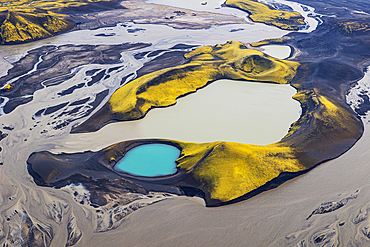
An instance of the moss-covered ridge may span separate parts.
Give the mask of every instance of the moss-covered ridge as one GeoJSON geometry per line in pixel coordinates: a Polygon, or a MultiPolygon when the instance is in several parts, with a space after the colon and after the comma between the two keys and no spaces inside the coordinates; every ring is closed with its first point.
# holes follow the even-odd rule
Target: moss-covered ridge
{"type": "Polygon", "coordinates": [[[20,43],[37,40],[43,38],[49,37],[60,32],[64,32],[74,27],[74,22],[66,18],[65,16],[48,11],[36,10],[32,12],[24,11],[13,11],[8,11],[0,12],[0,18],[1,22],[0,31],[0,44],[9,44],[20,43]]]}
{"type": "Polygon", "coordinates": [[[69,10],[73,10],[82,7],[87,7],[92,4],[108,2],[115,2],[111,0],[85,0],[81,1],[73,0],[60,0],[32,1],[28,0],[10,1],[0,0],[0,44],[16,44],[28,42],[52,36],[56,34],[70,30],[74,27],[74,22],[69,18],[68,14],[69,10]]]}
{"type": "Polygon", "coordinates": [[[68,12],[68,10],[72,8],[76,8],[89,5],[89,4],[103,2],[118,2],[113,0],[55,0],[0,0],[0,12],[9,10],[16,11],[23,11],[32,12],[37,9],[41,10],[51,11],[59,13],[64,12],[68,12]]]}
{"type": "Polygon", "coordinates": [[[117,120],[133,120],[142,118],[151,109],[157,107],[164,107],[172,105],[176,103],[176,99],[193,92],[216,80],[226,78],[231,79],[270,82],[284,84],[289,83],[295,75],[299,63],[272,58],[258,50],[248,49],[241,43],[232,41],[223,45],[209,46],[198,48],[184,56],[190,61],[183,65],[154,72],[143,76],[123,86],[114,93],[108,103],[111,113],[115,115],[117,120]]]}
{"type": "Polygon", "coordinates": [[[237,8],[245,11],[249,13],[249,18],[253,21],[275,26],[285,30],[292,30],[296,31],[299,30],[300,26],[305,25],[304,18],[299,12],[282,11],[270,8],[266,5],[252,0],[226,0],[225,5],[231,7],[237,8]]]}
{"type": "Polygon", "coordinates": [[[277,144],[262,146],[251,145],[227,142],[219,142],[203,144],[176,142],[182,149],[181,157],[177,161],[179,169],[186,169],[198,182],[200,187],[209,199],[225,202],[238,198],[262,186],[273,179],[277,177],[283,172],[298,172],[306,169],[299,161],[296,157],[294,149],[277,144]]]}

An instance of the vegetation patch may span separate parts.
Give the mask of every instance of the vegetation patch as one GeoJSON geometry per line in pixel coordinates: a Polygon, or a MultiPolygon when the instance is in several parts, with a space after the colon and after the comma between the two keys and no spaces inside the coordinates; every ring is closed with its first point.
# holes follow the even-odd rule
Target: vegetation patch
{"type": "Polygon", "coordinates": [[[73,28],[75,24],[66,13],[70,10],[88,6],[94,4],[104,2],[109,2],[112,0],[86,0],[80,1],[74,0],[70,0],[32,1],[28,0],[8,1],[0,0],[0,44],[15,44],[28,42],[52,36],[59,33],[67,31],[73,28]]]}
{"type": "Polygon", "coordinates": [[[268,25],[272,25],[280,28],[284,30],[291,30],[295,31],[299,30],[300,26],[305,25],[304,18],[300,13],[296,12],[284,11],[273,9],[266,5],[252,0],[227,0],[225,3],[226,6],[237,8],[245,11],[249,13],[249,17],[252,21],[257,22],[264,23],[268,25]]]}
{"type": "Polygon", "coordinates": [[[197,90],[216,80],[225,78],[230,79],[269,82],[284,84],[289,83],[293,78],[299,65],[298,62],[287,61],[273,58],[259,51],[251,49],[247,49],[244,44],[233,41],[223,45],[209,46],[198,48],[184,55],[189,63],[175,67],[163,69],[143,76],[123,86],[114,93],[108,103],[111,113],[116,115],[117,119],[123,121],[141,119],[151,109],[157,107],[167,107],[175,104],[177,98],[184,96],[197,90]]]}

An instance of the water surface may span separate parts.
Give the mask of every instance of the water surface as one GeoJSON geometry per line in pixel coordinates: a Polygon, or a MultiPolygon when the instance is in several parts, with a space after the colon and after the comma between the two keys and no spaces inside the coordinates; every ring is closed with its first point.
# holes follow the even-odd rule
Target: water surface
{"type": "Polygon", "coordinates": [[[286,135],[291,124],[299,118],[301,110],[299,102],[291,98],[297,91],[289,85],[284,85],[268,83],[228,80],[224,79],[216,81],[195,93],[179,99],[176,105],[170,107],[153,109],[142,119],[134,121],[112,123],[95,132],[70,135],[68,142],[64,146],[63,152],[70,152],[88,145],[93,150],[99,150],[109,145],[125,140],[155,138],[162,138],[193,142],[229,141],[243,143],[261,145],[271,144],[280,140],[286,135]]]}
{"type": "Polygon", "coordinates": [[[291,52],[291,48],[289,46],[283,45],[266,45],[259,47],[262,48],[264,53],[265,53],[272,57],[280,59],[285,59],[289,57],[291,52]]]}
{"type": "Polygon", "coordinates": [[[175,174],[176,170],[176,165],[175,160],[180,156],[180,150],[175,147],[170,145],[160,144],[148,144],[136,147],[128,151],[122,159],[115,165],[114,170],[121,172],[126,172],[134,175],[151,177],[156,176],[175,174]]]}

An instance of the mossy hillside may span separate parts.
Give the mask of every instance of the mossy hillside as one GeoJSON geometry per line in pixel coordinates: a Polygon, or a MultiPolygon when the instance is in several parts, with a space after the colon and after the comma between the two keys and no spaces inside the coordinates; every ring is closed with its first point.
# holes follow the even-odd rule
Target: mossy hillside
{"type": "Polygon", "coordinates": [[[115,2],[112,0],[55,0],[44,0],[46,1],[38,0],[33,0],[35,1],[29,0],[0,0],[0,12],[9,10],[14,11],[32,12],[36,10],[41,10],[52,11],[58,13],[68,12],[68,9],[80,7],[95,3],[108,2],[115,2]]]}
{"type": "Polygon", "coordinates": [[[249,192],[256,189],[276,177],[282,172],[298,172],[306,169],[298,160],[293,149],[288,147],[280,146],[276,144],[264,146],[260,146],[226,142],[219,142],[200,144],[193,143],[175,142],[182,147],[181,157],[177,160],[179,169],[187,169],[200,184],[200,188],[208,194],[210,198],[226,202],[244,195],[249,192]]]}
{"type": "Polygon", "coordinates": [[[57,14],[50,12],[39,11],[31,12],[12,11],[8,11],[0,13],[0,20],[3,20],[0,27],[0,44],[22,43],[52,36],[54,34],[66,31],[70,29],[74,26],[73,22],[67,19],[63,15],[57,14]]]}
{"type": "Polygon", "coordinates": [[[27,0],[11,1],[0,0],[0,44],[15,44],[28,42],[49,37],[56,34],[70,30],[74,27],[74,23],[65,13],[72,9],[77,9],[81,7],[97,3],[111,2],[113,0],[86,0],[82,1],[72,0],[31,1],[27,0]]]}
{"type": "Polygon", "coordinates": [[[118,115],[118,119],[124,121],[142,118],[151,108],[158,107],[165,107],[175,104],[177,98],[184,96],[197,90],[216,80],[225,78],[230,79],[269,82],[284,84],[289,83],[294,76],[299,65],[298,62],[287,61],[273,58],[259,51],[247,48],[241,43],[233,41],[223,45],[209,46],[196,49],[185,55],[189,62],[183,65],[171,68],[164,69],[143,76],[123,86],[114,93],[108,103],[112,114],[118,115]]]}
{"type": "Polygon", "coordinates": [[[286,30],[292,30],[296,31],[299,30],[300,26],[305,25],[304,18],[300,13],[296,12],[282,11],[270,8],[266,5],[252,0],[226,0],[225,4],[226,6],[238,8],[247,12],[250,14],[249,17],[252,21],[257,22],[264,23],[268,25],[272,25],[280,28],[286,30]]]}
{"type": "Polygon", "coordinates": [[[362,135],[362,130],[360,121],[354,117],[352,112],[347,108],[326,95],[321,94],[320,89],[306,90],[302,90],[298,89],[298,93],[292,97],[299,101],[302,107],[302,115],[297,121],[293,123],[287,135],[280,141],[283,145],[292,147],[298,149],[307,154],[302,161],[307,168],[309,168],[321,161],[326,159],[330,159],[338,156],[347,150],[349,146],[353,145],[354,141],[362,135]]]}

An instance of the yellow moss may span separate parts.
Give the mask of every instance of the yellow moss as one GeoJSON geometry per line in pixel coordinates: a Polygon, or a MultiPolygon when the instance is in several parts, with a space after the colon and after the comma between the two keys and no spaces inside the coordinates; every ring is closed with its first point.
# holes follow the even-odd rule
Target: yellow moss
{"type": "Polygon", "coordinates": [[[343,30],[348,33],[369,32],[367,31],[370,31],[370,23],[366,22],[359,22],[353,21],[349,21],[347,22],[343,22],[339,23],[339,25],[341,28],[343,30]]]}
{"type": "Polygon", "coordinates": [[[241,43],[233,41],[222,45],[202,47],[194,50],[184,56],[191,61],[187,64],[171,68],[163,69],[143,76],[123,86],[114,93],[109,101],[110,108],[113,113],[120,113],[119,120],[132,120],[142,118],[152,107],[165,107],[175,104],[177,98],[196,91],[196,90],[205,86],[210,82],[224,78],[278,83],[283,84],[289,83],[295,75],[298,67],[300,63],[282,60],[273,58],[259,51],[247,48],[241,43]]]}
{"type": "Polygon", "coordinates": [[[343,111],[343,108],[338,106],[335,102],[331,100],[327,97],[320,95],[319,94],[318,98],[320,105],[322,109],[318,112],[314,112],[314,118],[319,120],[323,122],[323,126],[327,128],[327,129],[344,130],[348,128],[347,125],[352,120],[352,116],[346,111],[343,111]]]}
{"type": "Polygon", "coordinates": [[[265,39],[267,40],[258,41],[260,42],[251,43],[250,45],[253,47],[257,47],[265,45],[274,44],[282,44],[286,42],[288,40],[286,39],[265,39]]]}
{"type": "Polygon", "coordinates": [[[72,22],[66,20],[58,14],[50,12],[46,13],[32,13],[17,11],[19,12],[8,11],[4,20],[0,27],[1,44],[12,43],[18,43],[28,41],[49,37],[58,32],[64,31],[72,27],[72,22]]]}
{"type": "Polygon", "coordinates": [[[301,127],[303,123],[308,124],[312,121],[314,126],[320,126],[320,130],[316,129],[315,131],[326,132],[334,131],[338,133],[346,132],[354,121],[353,116],[347,110],[340,106],[334,101],[325,96],[318,94],[316,89],[314,90],[300,90],[292,97],[296,100],[300,102],[303,108],[305,108],[305,112],[297,121],[292,124],[288,133],[283,139],[282,142],[284,142],[284,139],[290,136],[298,131],[301,127]]]}
{"type": "Polygon", "coordinates": [[[255,1],[249,0],[228,0],[224,3],[228,6],[238,8],[248,12],[250,14],[249,17],[252,21],[264,23],[269,25],[273,25],[285,30],[298,30],[300,25],[304,25],[305,24],[303,16],[297,12],[281,11],[279,10],[271,9],[266,5],[255,1]]]}
{"type": "Polygon", "coordinates": [[[85,6],[92,3],[103,2],[109,2],[113,0],[48,0],[43,1],[39,0],[34,1],[28,0],[8,1],[0,0],[0,17],[2,16],[4,20],[0,28],[0,37],[1,44],[14,43],[19,43],[32,41],[38,39],[49,37],[56,33],[66,31],[72,28],[74,24],[72,21],[66,19],[68,15],[55,13],[58,12],[62,12],[70,8],[85,6]]]}
{"type": "Polygon", "coordinates": [[[263,185],[277,176],[282,172],[295,172],[307,169],[301,165],[295,156],[292,148],[275,145],[260,146],[243,144],[226,142],[218,142],[201,144],[180,142],[173,141],[182,147],[182,151],[181,155],[177,162],[179,168],[186,169],[193,174],[195,178],[203,184],[204,188],[209,192],[211,197],[225,202],[241,196],[263,185]]]}
{"type": "Polygon", "coordinates": [[[74,7],[79,7],[87,5],[91,3],[104,2],[109,2],[113,0],[81,0],[83,1],[77,0],[42,0],[44,1],[38,0],[22,0],[6,1],[0,0],[0,12],[9,10],[16,11],[26,11],[32,13],[35,9],[39,9],[55,11],[60,11],[63,9],[74,7]]]}
{"type": "Polygon", "coordinates": [[[2,89],[7,91],[13,88],[13,86],[10,82],[10,84],[8,84],[2,89]]]}

